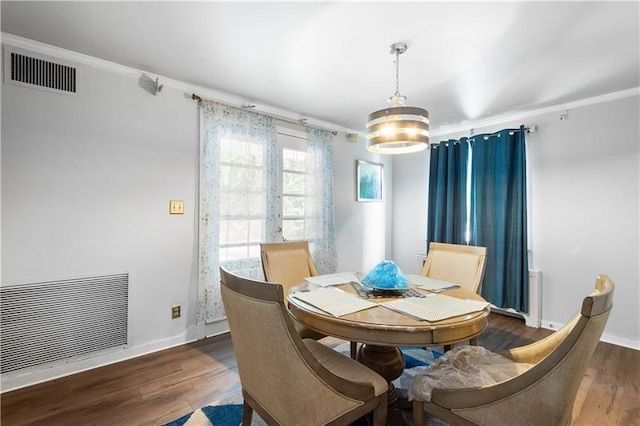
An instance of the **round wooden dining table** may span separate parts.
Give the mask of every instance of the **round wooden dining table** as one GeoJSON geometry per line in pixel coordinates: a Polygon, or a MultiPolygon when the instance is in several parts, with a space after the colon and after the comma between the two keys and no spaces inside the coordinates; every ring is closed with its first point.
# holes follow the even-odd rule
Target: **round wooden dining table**
{"type": "MultiPolygon", "coordinates": [[[[400,376],[404,369],[404,358],[399,346],[448,346],[475,338],[487,327],[490,310],[488,305],[484,310],[433,322],[418,319],[382,306],[378,306],[342,316],[336,317],[317,308],[295,297],[295,293],[310,291],[320,286],[304,281],[291,289],[287,296],[290,314],[299,322],[320,333],[353,342],[361,343],[357,353],[357,360],[377,372],[389,382],[389,403],[394,402],[397,397],[395,390],[391,382],[400,376]]],[[[439,293],[458,298],[485,301],[482,297],[472,291],[459,287],[439,293]]],[[[395,300],[398,296],[382,296],[367,296],[368,300],[379,303],[395,300]]],[[[356,285],[345,284],[335,287],[357,295],[356,285]]],[[[428,291],[415,288],[411,290],[428,295],[428,291]]]]}

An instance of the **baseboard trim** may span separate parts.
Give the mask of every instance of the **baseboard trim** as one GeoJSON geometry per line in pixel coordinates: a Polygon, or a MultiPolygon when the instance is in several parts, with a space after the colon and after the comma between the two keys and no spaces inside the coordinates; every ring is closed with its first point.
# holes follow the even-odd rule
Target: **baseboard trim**
{"type": "Polygon", "coordinates": [[[168,338],[146,343],[141,345],[128,347],[124,346],[103,351],[78,359],[65,360],[41,366],[32,367],[0,375],[0,393],[11,391],[67,376],[145,355],[200,340],[204,338],[222,335],[229,332],[228,320],[224,319],[215,322],[198,324],[189,328],[179,335],[168,338]]]}
{"type": "Polygon", "coordinates": [[[100,352],[81,359],[66,360],[41,366],[32,367],[0,375],[0,393],[6,392],[71,375],[156,352],[189,343],[197,340],[197,325],[186,330],[182,334],[169,338],[130,347],[122,347],[100,352]]]}
{"type": "MultiPolygon", "coordinates": [[[[604,333],[601,337],[600,341],[631,349],[638,350],[640,351],[640,341],[636,341],[629,339],[619,337],[604,333]]],[[[541,327],[546,329],[553,330],[557,330],[565,324],[549,321],[543,320],[541,327]]]]}
{"type": "MultiPolygon", "coordinates": [[[[96,356],[71,362],[58,363],[54,365],[35,367],[5,374],[0,376],[0,393],[11,391],[74,374],[123,361],[185,344],[208,337],[220,336],[229,332],[228,323],[225,319],[210,323],[202,323],[188,329],[180,335],[133,347],[101,354],[96,356]]],[[[640,351],[640,342],[607,334],[603,334],[601,341],[612,344],[640,351]]],[[[547,321],[542,321],[541,327],[547,329],[556,331],[565,324],[547,321]]],[[[521,315],[503,311],[495,313],[523,318],[521,315]]]]}
{"type": "MultiPolygon", "coordinates": [[[[635,350],[640,350],[640,341],[636,341],[611,335],[604,333],[601,338],[600,341],[635,350]]],[[[504,310],[499,308],[494,308],[492,305],[492,313],[523,319],[528,327],[533,327],[527,323],[526,319],[522,314],[508,310],[504,310]]],[[[555,331],[562,327],[565,324],[550,321],[542,320],[540,326],[535,328],[542,328],[555,331]]]]}

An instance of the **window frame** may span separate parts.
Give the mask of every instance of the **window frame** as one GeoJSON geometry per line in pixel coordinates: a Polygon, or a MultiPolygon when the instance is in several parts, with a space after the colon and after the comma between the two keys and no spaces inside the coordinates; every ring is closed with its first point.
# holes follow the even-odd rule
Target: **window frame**
{"type": "MultiPolygon", "coordinates": [[[[281,129],[279,126],[277,135],[278,179],[278,233],[283,241],[294,240],[285,238],[284,231],[284,220],[294,220],[298,217],[305,221],[310,217],[306,214],[302,216],[295,216],[291,218],[285,218],[284,213],[284,199],[285,195],[284,190],[284,150],[297,151],[308,155],[308,136],[306,132],[298,131],[291,129],[281,129]]],[[[305,193],[300,196],[306,201],[308,195],[305,187],[305,193]]],[[[300,173],[309,176],[308,170],[305,166],[305,171],[300,173]]],[[[304,235],[302,239],[308,239],[308,236],[304,235]]]]}

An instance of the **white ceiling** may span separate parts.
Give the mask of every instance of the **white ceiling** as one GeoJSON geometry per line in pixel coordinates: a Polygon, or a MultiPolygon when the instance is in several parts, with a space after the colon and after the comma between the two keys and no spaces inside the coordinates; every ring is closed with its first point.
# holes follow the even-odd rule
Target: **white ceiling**
{"type": "Polygon", "coordinates": [[[357,131],[363,131],[366,117],[371,111],[385,107],[395,88],[395,69],[389,47],[393,42],[404,41],[410,48],[400,59],[400,90],[409,105],[429,109],[432,129],[571,102],[640,87],[639,2],[472,2],[352,3],[302,2],[298,3],[192,2],[1,2],[2,31],[217,91],[238,96],[252,103],[268,105],[357,131]]]}

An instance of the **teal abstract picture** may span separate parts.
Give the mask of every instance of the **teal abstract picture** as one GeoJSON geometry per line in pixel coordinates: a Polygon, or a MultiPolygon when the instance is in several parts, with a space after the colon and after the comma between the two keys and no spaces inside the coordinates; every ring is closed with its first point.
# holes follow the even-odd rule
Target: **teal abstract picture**
{"type": "Polygon", "coordinates": [[[356,160],[356,176],[357,186],[356,190],[357,196],[357,201],[382,201],[383,193],[383,166],[382,164],[370,162],[362,160],[356,160]]]}

